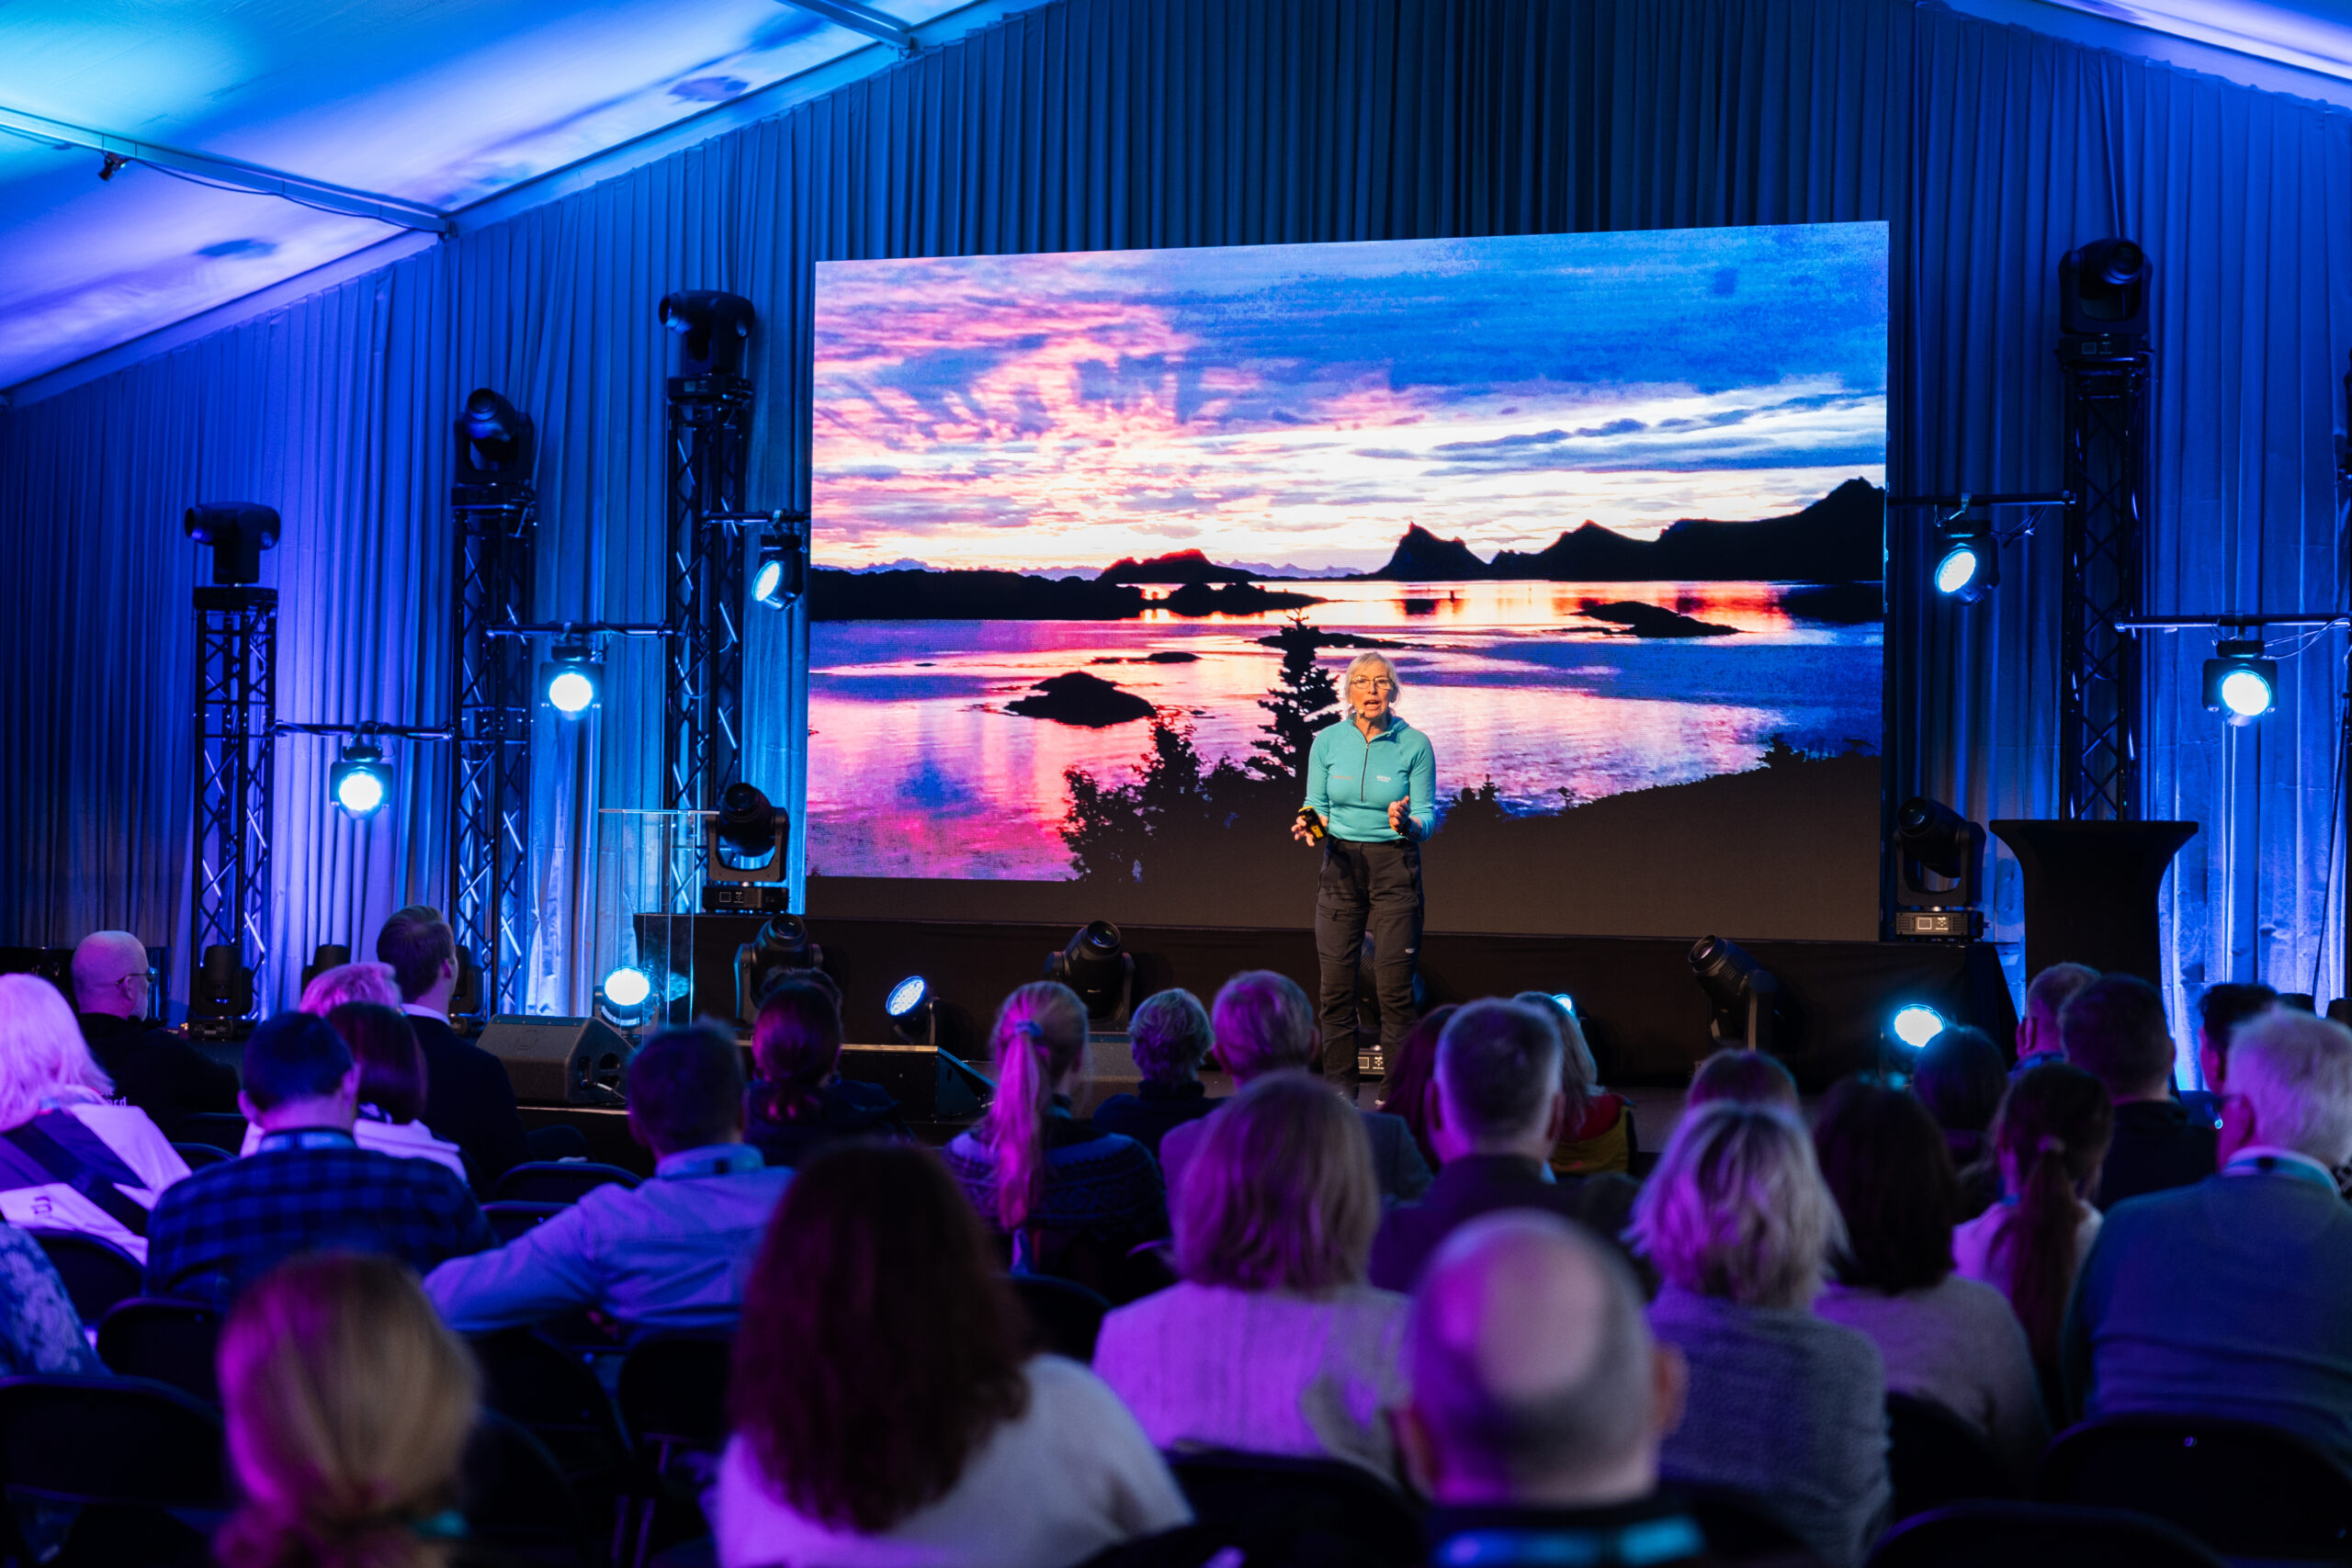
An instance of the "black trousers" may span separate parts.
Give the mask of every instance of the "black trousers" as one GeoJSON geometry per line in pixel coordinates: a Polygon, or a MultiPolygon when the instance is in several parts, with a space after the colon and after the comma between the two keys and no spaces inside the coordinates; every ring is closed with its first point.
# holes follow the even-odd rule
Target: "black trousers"
{"type": "Polygon", "coordinates": [[[1372,936],[1372,969],[1385,1058],[1393,1060],[1416,1019],[1411,985],[1421,935],[1423,909],[1419,844],[1407,841],[1358,842],[1328,837],[1319,875],[1315,926],[1320,980],[1319,1011],[1326,1082],[1351,1091],[1358,1081],[1357,1045],[1359,975],[1365,934],[1372,936]]]}

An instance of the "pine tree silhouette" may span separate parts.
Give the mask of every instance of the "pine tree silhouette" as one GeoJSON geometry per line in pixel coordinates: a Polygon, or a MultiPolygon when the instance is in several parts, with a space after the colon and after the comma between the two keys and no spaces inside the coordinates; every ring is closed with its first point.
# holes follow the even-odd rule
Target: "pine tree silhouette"
{"type": "Polygon", "coordinates": [[[1339,699],[1334,677],[1316,662],[1320,640],[1303,613],[1294,613],[1285,627],[1276,635],[1283,655],[1280,683],[1257,705],[1270,716],[1247,763],[1248,772],[1261,779],[1288,784],[1303,778],[1315,734],[1335,717],[1339,699]]]}

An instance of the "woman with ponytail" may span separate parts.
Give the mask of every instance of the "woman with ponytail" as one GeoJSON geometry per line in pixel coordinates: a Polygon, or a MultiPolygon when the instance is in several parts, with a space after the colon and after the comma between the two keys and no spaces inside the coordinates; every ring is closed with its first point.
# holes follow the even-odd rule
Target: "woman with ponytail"
{"type": "Polygon", "coordinates": [[[744,1141],[759,1150],[770,1168],[798,1168],[818,1147],[849,1137],[876,1137],[911,1142],[911,1134],[893,1098],[877,1084],[842,1078],[838,1067],[843,1035],[838,992],[830,979],[814,971],[777,984],[762,1001],[754,1025],[753,1055],[758,1078],[751,1087],[744,1141]]]}
{"type": "Polygon", "coordinates": [[[479,1374],[466,1348],[436,1315],[412,1272],[389,1258],[320,1252],[285,1263],[248,1289],[231,1314],[218,1355],[228,1447],[242,1502],[215,1543],[218,1561],[227,1568],[445,1568],[466,1562],[464,1518],[456,1511],[461,1455],[478,1413],[479,1374]]]}
{"type": "Polygon", "coordinates": [[[998,1073],[997,1094],[984,1120],[948,1145],[949,1168],[984,1219],[1014,1242],[1015,1266],[1051,1267],[1071,1242],[1082,1235],[1117,1246],[1165,1234],[1167,1206],[1160,1174],[1152,1156],[1133,1139],[1102,1131],[1072,1116],[1070,1092],[1087,1074],[1087,1013],[1076,993],[1059,983],[1038,981],[1018,987],[1001,1006],[989,1040],[998,1073]]]}
{"type": "Polygon", "coordinates": [[[2114,1113],[2109,1092],[2092,1074],[2061,1061],[2031,1066],[2013,1080],[1994,1120],[1990,1139],[2001,1179],[2003,1198],[1982,1215],[1955,1228],[1951,1241],[1956,1272],[1998,1288],[2008,1296],[2049,1388],[2055,1365],[2060,1326],[2076,1269],[2097,1236],[2102,1216],[2086,1200],[2096,1188],[2113,1130],[2114,1113]]]}

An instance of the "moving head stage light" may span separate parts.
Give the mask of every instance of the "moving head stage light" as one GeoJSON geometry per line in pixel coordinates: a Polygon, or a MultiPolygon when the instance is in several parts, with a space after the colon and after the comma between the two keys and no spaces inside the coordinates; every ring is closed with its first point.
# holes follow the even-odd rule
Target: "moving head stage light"
{"type": "Polygon", "coordinates": [[[698,290],[673,293],[662,299],[658,309],[661,324],[681,337],[680,379],[690,381],[713,377],[741,377],[745,345],[756,313],[750,300],[726,292],[698,290]]]}
{"type": "Polygon", "coordinates": [[[1048,956],[1044,977],[1069,986],[1086,1006],[1091,1022],[1123,1029],[1132,1011],[1134,957],[1124,953],[1119,928],[1108,920],[1094,920],[1077,931],[1064,949],[1048,956]]]}
{"type": "Polygon", "coordinates": [[[784,886],[789,824],[788,812],[775,806],[756,786],[739,781],[723,790],[706,852],[706,883],[701,902],[704,912],[749,912],[781,914],[787,910],[788,890],[784,886]]]}
{"type": "Polygon", "coordinates": [[[258,582],[260,552],[276,545],[280,536],[280,519],[277,511],[257,503],[200,503],[187,510],[182,525],[187,537],[213,549],[213,584],[223,587],[248,586],[258,582]]]}
{"type": "Polygon", "coordinates": [[[243,964],[241,948],[229,943],[205,947],[192,981],[187,1029],[192,1039],[220,1042],[241,1039],[250,1031],[254,1001],[253,971],[243,964]]]}
{"type": "Polygon", "coordinates": [[[1894,927],[1896,937],[1947,941],[1973,941],[1983,935],[1981,877],[1985,834],[1981,827],[1931,798],[1915,795],[1899,808],[1891,845],[1896,861],[1897,883],[1894,927]],[[1932,888],[1926,884],[1928,872],[1953,881],[1947,886],[1932,888]]]}
{"type": "Polygon", "coordinates": [[[1688,959],[1711,1006],[1710,1036],[1713,1043],[1774,1053],[1788,1031],[1781,989],[1776,977],[1729,940],[1709,935],[1692,946],[1688,959]]]}
{"type": "Polygon", "coordinates": [[[315,947],[313,958],[300,972],[300,987],[305,990],[318,975],[329,969],[342,966],[351,962],[351,950],[349,945],[341,943],[320,943],[315,947]]]}
{"type": "Polygon", "coordinates": [[[747,1027],[754,1019],[770,988],[793,972],[817,970],[822,955],[799,917],[783,912],[767,920],[752,942],[739,946],[734,958],[735,1017],[747,1027]]]}

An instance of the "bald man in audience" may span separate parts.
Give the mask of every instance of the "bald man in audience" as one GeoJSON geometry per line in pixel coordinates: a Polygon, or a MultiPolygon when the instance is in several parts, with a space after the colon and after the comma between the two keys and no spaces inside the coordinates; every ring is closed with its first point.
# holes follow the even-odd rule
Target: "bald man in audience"
{"type": "MultiPolygon", "coordinates": [[[[1679,1416],[1687,1372],[1679,1350],[1652,1339],[1634,1275],[1610,1247],[1563,1218],[1530,1211],[1509,1211],[1474,1220],[1453,1234],[1430,1264],[1417,1292],[1405,1348],[1414,1395],[1395,1421],[1400,1449],[1413,1478],[1433,1503],[1426,1520],[1430,1562],[1494,1565],[1634,1562],[1665,1566],[1714,1562],[1691,1514],[1657,1486],[1660,1444],[1679,1416]]],[[[1792,1564],[1814,1561],[1802,1555],[1743,1559],[1792,1564]]]]}
{"type": "Polygon", "coordinates": [[[234,1068],[212,1061],[181,1037],[145,1021],[151,1008],[149,954],[136,936],[123,931],[102,931],[85,937],[74,950],[71,969],[78,1024],[90,1051],[123,1099],[147,1113],[167,1138],[178,1138],[178,1123],[198,1111],[236,1111],[239,1080],[234,1068]]]}
{"type": "Polygon", "coordinates": [[[2061,963],[2050,965],[2033,976],[2026,987],[2024,1010],[2015,1034],[2016,1060],[2012,1077],[2041,1062],[2066,1059],[2058,1021],[2068,1002],[2100,977],[2098,971],[2079,964],[2061,963]]]}

